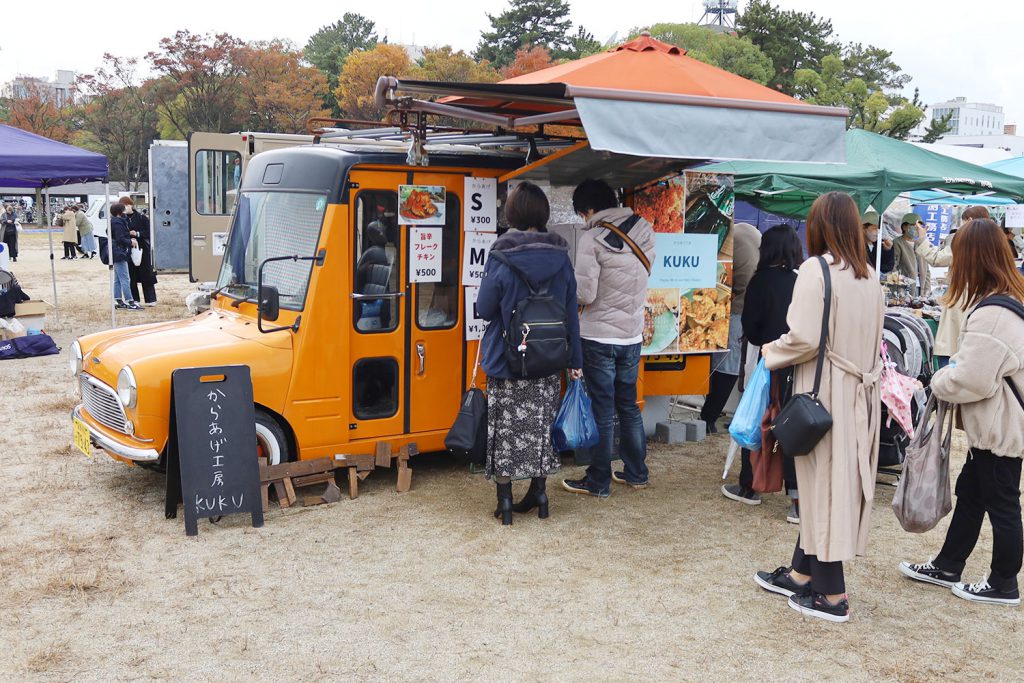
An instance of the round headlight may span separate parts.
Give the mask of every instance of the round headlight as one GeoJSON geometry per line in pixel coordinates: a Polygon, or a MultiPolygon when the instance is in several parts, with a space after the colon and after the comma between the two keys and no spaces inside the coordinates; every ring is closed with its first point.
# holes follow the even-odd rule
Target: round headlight
{"type": "Polygon", "coordinates": [[[134,408],[137,402],[137,387],[134,375],[129,367],[125,366],[120,372],[118,376],[117,389],[118,396],[123,405],[128,408],[134,408]]]}
{"type": "Polygon", "coordinates": [[[73,376],[77,377],[82,372],[83,356],[80,345],[77,340],[72,343],[71,352],[71,356],[69,360],[70,369],[73,376]]]}

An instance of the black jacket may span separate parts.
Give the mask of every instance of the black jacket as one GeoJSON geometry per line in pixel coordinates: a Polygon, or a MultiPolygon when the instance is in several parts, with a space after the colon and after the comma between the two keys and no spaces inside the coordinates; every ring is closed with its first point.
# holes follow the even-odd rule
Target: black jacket
{"type": "Polygon", "coordinates": [[[776,340],[789,330],[786,318],[797,276],[797,271],[773,267],[756,271],[747,287],[741,321],[744,335],[751,345],[762,346],[776,340]]]}
{"type": "MultiPolygon", "coordinates": [[[[895,251],[893,248],[885,249],[883,246],[881,260],[881,274],[890,273],[895,267],[895,251]]],[[[867,260],[870,267],[875,268],[877,261],[877,253],[878,243],[873,244],[867,243],[867,260]]]]}
{"type": "Polygon", "coordinates": [[[138,233],[138,240],[142,248],[146,250],[151,242],[151,231],[149,218],[137,210],[130,214],[125,214],[124,217],[130,231],[134,231],[138,233]],[[146,245],[141,244],[144,241],[146,245]]]}

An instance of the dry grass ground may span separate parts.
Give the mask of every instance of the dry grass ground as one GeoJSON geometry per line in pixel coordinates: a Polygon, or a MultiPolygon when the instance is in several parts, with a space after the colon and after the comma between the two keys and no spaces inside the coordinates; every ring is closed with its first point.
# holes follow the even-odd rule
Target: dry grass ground
{"type": "MultiPolygon", "coordinates": [[[[751,582],[752,572],[788,562],[797,529],[784,521],[786,502],[776,495],[755,509],[730,503],[717,492],[727,440],[718,436],[698,446],[651,446],[652,487],[641,492],[617,488],[606,502],[552,491],[552,519],[518,516],[512,528],[501,528],[490,515],[494,489],[441,457],[419,459],[411,493],[395,494],[393,473],[377,472],[365,482],[359,500],[312,508],[270,512],[264,529],[250,529],[242,517],[201,524],[199,538],[185,538],[181,520],[164,520],[162,476],[72,451],[69,409],[76,399],[64,352],[60,356],[0,363],[0,486],[0,606],[0,680],[170,680],[852,680],[856,681],[1021,680],[1024,669],[1024,610],[970,605],[941,589],[911,583],[895,571],[901,559],[925,559],[938,549],[945,527],[921,536],[903,533],[890,512],[891,489],[879,486],[869,555],[847,567],[853,614],[848,625],[834,625],[803,618],[751,582]]],[[[57,261],[63,324],[48,326],[65,350],[75,336],[109,326],[105,270],[97,261],[57,261]]],[[[44,236],[25,235],[16,274],[30,294],[52,299],[44,236]]],[[[187,277],[162,276],[159,308],[121,316],[121,324],[182,316],[187,277]]],[[[992,542],[987,527],[966,574],[979,579],[986,570],[992,542]]]]}

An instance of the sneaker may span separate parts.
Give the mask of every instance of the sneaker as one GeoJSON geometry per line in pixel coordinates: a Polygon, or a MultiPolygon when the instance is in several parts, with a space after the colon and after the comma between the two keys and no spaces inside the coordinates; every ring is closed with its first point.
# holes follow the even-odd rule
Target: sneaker
{"type": "Polygon", "coordinates": [[[143,305],[146,307],[155,307],[157,304],[157,302],[145,302],[143,305]]]}
{"type": "Polygon", "coordinates": [[[946,572],[937,568],[931,561],[919,564],[913,564],[909,562],[901,562],[899,566],[900,572],[906,576],[912,579],[945,587],[951,588],[958,583],[961,577],[959,573],[946,572]]]}
{"type": "Polygon", "coordinates": [[[718,432],[717,423],[714,421],[705,421],[706,429],[706,434],[717,434],[718,432]]]}
{"type": "Polygon", "coordinates": [[[649,479],[641,482],[634,482],[630,481],[625,478],[624,472],[612,472],[612,480],[617,483],[629,486],[635,489],[645,489],[649,484],[649,479]]]}
{"type": "Polygon", "coordinates": [[[572,493],[593,496],[601,498],[608,498],[610,494],[610,489],[601,490],[591,485],[587,478],[582,479],[574,480],[565,479],[562,483],[564,489],[572,493]]]}
{"type": "Polygon", "coordinates": [[[790,576],[791,567],[780,567],[772,572],[757,571],[754,577],[754,581],[765,590],[789,597],[795,595],[805,595],[810,593],[811,587],[809,580],[806,584],[798,584],[790,576]]]}
{"type": "Polygon", "coordinates": [[[799,511],[799,505],[797,501],[792,501],[789,509],[787,514],[786,521],[793,524],[800,524],[799,511]]]}
{"type": "Polygon", "coordinates": [[[987,580],[972,584],[955,583],[952,587],[953,594],[966,600],[983,603],[1013,605],[1020,605],[1020,599],[1019,589],[1015,588],[1011,591],[1003,591],[993,588],[987,580]]]}
{"type": "Polygon", "coordinates": [[[806,595],[794,595],[789,598],[789,606],[803,615],[818,618],[837,623],[843,623],[849,621],[849,603],[846,597],[840,600],[838,604],[832,605],[822,594],[812,591],[806,595]]]}
{"type": "Polygon", "coordinates": [[[136,302],[132,301],[126,304],[125,308],[129,310],[143,310],[143,307],[136,302]]]}
{"type": "Polygon", "coordinates": [[[749,505],[760,505],[762,501],[760,495],[753,491],[739,484],[723,485],[721,489],[722,494],[729,499],[749,505]]]}
{"type": "Polygon", "coordinates": [[[126,309],[129,307],[128,306],[124,301],[120,300],[116,300],[115,304],[115,308],[118,309],[126,309]]]}

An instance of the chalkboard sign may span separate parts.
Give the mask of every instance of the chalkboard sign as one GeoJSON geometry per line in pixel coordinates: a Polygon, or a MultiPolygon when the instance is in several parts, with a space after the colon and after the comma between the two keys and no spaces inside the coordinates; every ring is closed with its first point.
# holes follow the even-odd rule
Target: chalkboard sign
{"type": "Polygon", "coordinates": [[[254,528],[263,526],[263,517],[256,443],[254,406],[250,370],[248,365],[177,369],[172,374],[172,397],[170,438],[168,446],[166,516],[176,518],[178,504],[183,503],[186,533],[190,536],[198,535],[198,519],[250,512],[254,528]]]}

